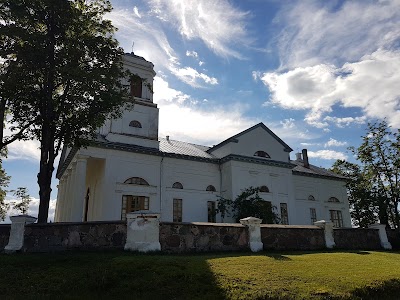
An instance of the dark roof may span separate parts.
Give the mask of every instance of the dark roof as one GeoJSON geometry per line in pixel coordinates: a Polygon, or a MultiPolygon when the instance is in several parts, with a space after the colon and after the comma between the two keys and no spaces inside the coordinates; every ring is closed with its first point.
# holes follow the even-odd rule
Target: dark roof
{"type": "Polygon", "coordinates": [[[214,150],[219,148],[231,142],[237,142],[237,138],[259,127],[263,128],[266,131],[281,144],[286,152],[290,152],[294,150],[291,148],[282,140],[274,133],[264,124],[261,121],[260,123],[253,126],[233,136],[214,146],[206,152],[210,153],[214,150]]]}
{"type": "Polygon", "coordinates": [[[331,178],[345,180],[347,179],[347,177],[337,174],[324,168],[318,167],[314,165],[309,164],[309,168],[304,167],[303,161],[301,160],[292,160],[291,163],[296,166],[292,169],[293,174],[301,175],[306,176],[318,177],[331,178]]]}

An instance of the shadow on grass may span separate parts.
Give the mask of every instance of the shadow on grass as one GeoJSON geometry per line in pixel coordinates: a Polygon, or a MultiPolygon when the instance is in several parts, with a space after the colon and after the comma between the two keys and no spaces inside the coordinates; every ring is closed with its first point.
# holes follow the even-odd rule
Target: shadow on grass
{"type": "Polygon", "coordinates": [[[396,300],[400,298],[400,280],[396,279],[392,279],[383,282],[370,285],[361,288],[355,289],[352,293],[351,299],[364,299],[369,300],[377,299],[396,300]]]}
{"type": "Polygon", "coordinates": [[[266,253],[265,256],[272,258],[276,260],[287,261],[291,261],[292,259],[284,255],[276,253],[266,253]]]}
{"type": "Polygon", "coordinates": [[[226,299],[225,293],[218,285],[205,257],[195,256],[186,258],[166,255],[141,255],[123,252],[93,253],[84,253],[75,252],[71,253],[43,254],[28,254],[8,256],[0,255],[0,294],[3,299],[18,299],[28,295],[33,299],[53,298],[62,299],[199,299],[226,299]]]}

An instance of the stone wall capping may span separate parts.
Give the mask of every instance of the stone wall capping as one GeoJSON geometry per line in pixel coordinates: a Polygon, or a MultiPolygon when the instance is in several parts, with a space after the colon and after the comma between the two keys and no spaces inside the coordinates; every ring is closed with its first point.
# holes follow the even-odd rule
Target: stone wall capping
{"type": "Polygon", "coordinates": [[[290,225],[272,224],[260,224],[261,228],[282,228],[299,229],[311,229],[320,230],[321,228],[321,227],[314,225],[290,225]]]}
{"type": "Polygon", "coordinates": [[[173,225],[173,224],[180,225],[185,225],[202,226],[221,227],[243,227],[245,226],[239,223],[219,223],[201,222],[160,222],[160,224],[173,225]]]}

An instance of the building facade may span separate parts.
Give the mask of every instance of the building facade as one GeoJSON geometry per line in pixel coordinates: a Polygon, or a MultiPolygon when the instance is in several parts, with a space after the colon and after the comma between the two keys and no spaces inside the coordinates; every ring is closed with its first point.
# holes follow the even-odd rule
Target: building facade
{"type": "Polygon", "coordinates": [[[124,56],[124,66],[143,80],[131,83],[131,93],[135,100],[133,109],[125,111],[121,118],[107,121],[98,131],[98,138],[86,149],[63,149],[57,173],[59,181],[55,222],[124,220],[127,212],[142,210],[161,212],[161,221],[192,222],[231,222],[232,218],[226,217],[224,221],[214,213],[218,196],[233,199],[249,186],[260,187],[260,196],[266,201],[270,201],[284,224],[306,225],[322,219],[332,220],[337,227],[351,227],[351,222],[344,178],[329,171],[309,164],[306,150],[301,154],[296,154],[296,160],[290,160],[291,148],[262,123],[258,124],[223,141],[217,145],[210,147],[174,140],[169,137],[158,138],[158,107],[153,101],[151,87],[155,74],[152,63],[132,53],[124,56]]]}

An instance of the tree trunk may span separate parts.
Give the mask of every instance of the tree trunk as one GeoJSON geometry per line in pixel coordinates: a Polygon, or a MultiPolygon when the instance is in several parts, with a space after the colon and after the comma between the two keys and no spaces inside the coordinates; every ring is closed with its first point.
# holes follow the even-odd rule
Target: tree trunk
{"type": "Polygon", "coordinates": [[[52,189],[51,188],[51,182],[52,176],[54,169],[54,161],[55,157],[54,152],[54,132],[51,126],[44,126],[42,130],[41,152],[40,169],[38,176],[39,193],[40,199],[38,218],[38,223],[47,223],[49,207],[49,203],[52,189]]]}

